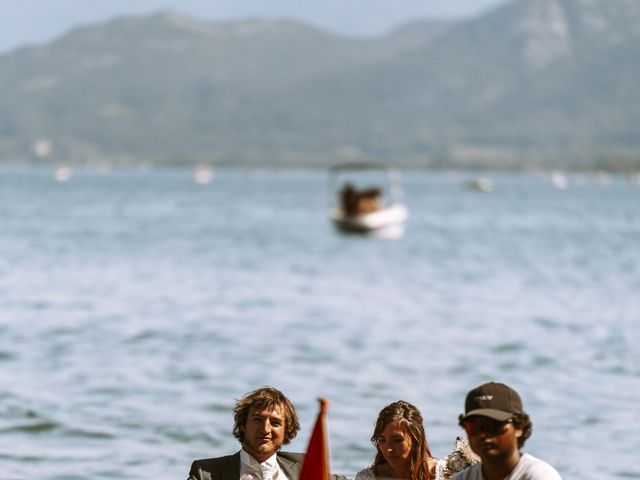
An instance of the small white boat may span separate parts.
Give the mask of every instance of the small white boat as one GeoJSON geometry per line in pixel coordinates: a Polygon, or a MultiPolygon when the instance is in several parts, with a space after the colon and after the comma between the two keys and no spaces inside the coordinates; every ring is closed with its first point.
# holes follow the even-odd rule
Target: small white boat
{"type": "Polygon", "coordinates": [[[467,187],[471,190],[480,192],[489,193],[493,191],[494,189],[493,185],[490,179],[485,177],[477,177],[467,182],[467,187]]]}
{"type": "Polygon", "coordinates": [[[333,212],[331,217],[335,225],[341,230],[346,232],[363,233],[386,228],[395,225],[404,224],[408,217],[408,212],[405,206],[401,204],[392,204],[377,211],[365,214],[355,215],[345,215],[340,207],[336,207],[333,212]]]}
{"type": "Polygon", "coordinates": [[[204,164],[200,164],[194,168],[192,177],[194,182],[200,184],[209,184],[213,182],[214,176],[213,168],[209,165],[204,164]]]}
{"type": "Polygon", "coordinates": [[[336,192],[339,199],[338,203],[332,206],[330,213],[330,219],[339,231],[347,233],[379,233],[388,238],[397,238],[402,236],[404,225],[409,215],[406,207],[402,201],[402,195],[399,173],[378,163],[368,162],[358,162],[336,165],[330,169],[331,189],[335,199],[336,192]],[[367,179],[375,182],[374,186],[359,187],[364,177],[377,177],[367,179]],[[383,234],[390,231],[389,235],[383,234]]]}
{"type": "Polygon", "coordinates": [[[59,182],[65,182],[69,180],[73,175],[73,171],[71,167],[67,165],[59,165],[55,167],[53,175],[54,179],[59,182]]]}
{"type": "Polygon", "coordinates": [[[558,171],[552,171],[549,176],[549,180],[552,185],[556,188],[562,190],[566,189],[568,186],[568,181],[566,177],[562,172],[558,171]]]}

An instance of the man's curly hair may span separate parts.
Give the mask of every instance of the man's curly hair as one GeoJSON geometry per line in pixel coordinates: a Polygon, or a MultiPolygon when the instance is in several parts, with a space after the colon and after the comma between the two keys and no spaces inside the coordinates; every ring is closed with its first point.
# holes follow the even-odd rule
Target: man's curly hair
{"type": "Polygon", "coordinates": [[[280,391],[272,387],[261,387],[247,394],[241,399],[237,401],[234,407],[234,421],[233,434],[242,444],[244,441],[244,437],[248,416],[252,407],[257,411],[278,406],[282,409],[284,416],[284,423],[285,433],[284,444],[288,444],[297,434],[300,428],[298,417],[294,406],[288,398],[280,391]]]}
{"type": "Polygon", "coordinates": [[[532,423],[527,413],[515,413],[512,418],[512,422],[514,427],[522,429],[523,433],[518,439],[518,448],[521,449],[524,445],[527,439],[531,436],[532,432],[532,423]]]}

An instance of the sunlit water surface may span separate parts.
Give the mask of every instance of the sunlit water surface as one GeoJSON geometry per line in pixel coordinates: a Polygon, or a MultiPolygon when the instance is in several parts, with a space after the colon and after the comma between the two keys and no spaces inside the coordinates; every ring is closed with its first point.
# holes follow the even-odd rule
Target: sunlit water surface
{"type": "Polygon", "coordinates": [[[185,479],[192,459],[236,452],[238,445],[231,435],[233,400],[266,383],[280,388],[297,404],[303,429],[288,449],[305,451],[320,395],[330,399],[329,428],[333,471],[351,475],[370,463],[374,452],[369,440],[377,412],[390,401],[406,398],[422,410],[433,453],[443,457],[461,432],[456,422],[468,389],[492,378],[509,383],[520,391],[535,428],[525,450],[554,464],[566,479],[640,478],[637,455],[640,445],[640,191],[614,175],[606,183],[592,177],[570,177],[567,190],[556,189],[541,175],[491,174],[495,192],[486,195],[464,189],[470,173],[404,172],[405,199],[411,215],[404,237],[395,241],[337,235],[327,220],[327,180],[325,171],[267,171],[216,170],[213,184],[193,184],[189,170],[77,172],[66,182],[56,182],[48,169],[3,169],[0,174],[0,475],[1,479],[185,479]]]}

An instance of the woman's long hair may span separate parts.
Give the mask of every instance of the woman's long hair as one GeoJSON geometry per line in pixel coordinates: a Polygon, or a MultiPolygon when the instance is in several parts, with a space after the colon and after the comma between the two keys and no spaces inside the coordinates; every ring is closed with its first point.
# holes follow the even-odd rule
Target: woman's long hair
{"type": "Polygon", "coordinates": [[[376,455],[373,462],[373,469],[377,476],[379,466],[383,464],[387,463],[379,448],[377,439],[389,422],[398,421],[405,425],[408,434],[411,439],[411,449],[410,462],[411,480],[430,480],[434,477],[429,472],[428,458],[432,458],[425,432],[422,415],[416,407],[408,402],[400,400],[390,404],[383,408],[379,413],[371,440],[376,448],[376,455]]]}

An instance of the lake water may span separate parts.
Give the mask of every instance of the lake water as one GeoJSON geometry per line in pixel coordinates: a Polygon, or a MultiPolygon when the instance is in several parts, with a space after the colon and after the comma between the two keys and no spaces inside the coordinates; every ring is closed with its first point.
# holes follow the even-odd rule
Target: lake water
{"type": "Polygon", "coordinates": [[[640,478],[636,454],[640,447],[640,190],[620,178],[570,177],[568,188],[560,191],[539,175],[490,174],[496,191],[486,195],[463,188],[471,173],[404,172],[405,199],[411,215],[403,239],[389,240],[343,236],[334,231],[327,218],[328,197],[326,172],[217,170],[213,184],[195,185],[188,169],[97,172],[77,171],[68,182],[55,182],[49,169],[1,169],[0,177],[0,479],[183,479],[193,459],[236,452],[238,445],[231,435],[233,400],[265,383],[282,389],[298,407],[303,430],[287,449],[304,452],[317,411],[317,396],[328,397],[332,471],[351,475],[369,464],[374,452],[369,440],[378,410],[400,398],[418,405],[424,416],[433,454],[445,456],[462,430],[456,424],[467,390],[493,378],[513,385],[521,394],[535,430],[523,449],[552,463],[566,479],[640,478]]]}

